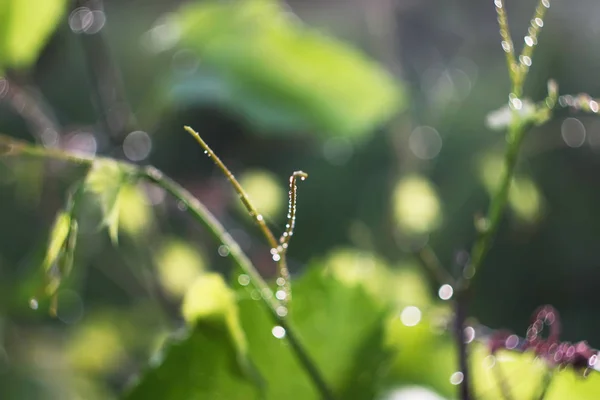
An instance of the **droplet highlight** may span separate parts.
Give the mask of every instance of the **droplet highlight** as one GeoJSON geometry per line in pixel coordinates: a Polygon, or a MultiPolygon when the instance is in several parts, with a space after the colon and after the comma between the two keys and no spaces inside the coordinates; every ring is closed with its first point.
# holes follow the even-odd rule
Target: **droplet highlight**
{"type": "Polygon", "coordinates": [[[284,338],[286,334],[286,332],[284,328],[280,326],[276,326],[272,328],[272,334],[275,338],[280,339],[284,338]]]}

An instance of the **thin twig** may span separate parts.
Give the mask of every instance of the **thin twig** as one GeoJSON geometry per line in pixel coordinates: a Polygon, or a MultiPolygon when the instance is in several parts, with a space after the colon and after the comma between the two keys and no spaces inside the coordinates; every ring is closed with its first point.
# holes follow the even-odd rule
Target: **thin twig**
{"type": "MultiPolygon", "coordinates": [[[[125,163],[119,162],[134,168],[139,178],[150,182],[160,187],[185,206],[185,211],[208,230],[216,240],[229,248],[229,253],[232,259],[241,270],[250,277],[252,285],[262,293],[268,293],[269,295],[261,297],[262,301],[275,323],[285,329],[287,340],[300,363],[324,400],[334,399],[333,391],[329,387],[320,371],[296,333],[296,329],[287,319],[280,315],[279,308],[284,306],[275,299],[270,288],[235,241],[211,212],[187,190],[155,168],[151,167],[142,168],[125,163]]],[[[20,155],[54,159],[86,166],[91,166],[95,160],[104,158],[84,158],[60,150],[43,148],[18,141],[0,134],[0,157],[20,155]]]]}
{"type": "MultiPolygon", "coordinates": [[[[461,387],[462,400],[467,400],[471,398],[467,368],[467,351],[462,335],[466,316],[467,302],[470,295],[470,282],[483,263],[498,229],[506,206],[517,163],[519,152],[527,129],[533,121],[525,118],[521,115],[522,102],[519,98],[522,94],[529,68],[517,67],[515,58],[514,47],[510,33],[504,4],[504,0],[493,0],[497,12],[503,49],[505,53],[511,82],[511,92],[509,96],[509,105],[512,110],[512,117],[509,127],[507,137],[508,144],[504,156],[504,167],[499,186],[495,190],[489,205],[485,219],[478,221],[479,234],[472,248],[470,255],[470,260],[458,282],[455,331],[463,380],[461,387]]],[[[530,33],[530,39],[537,44],[537,37],[542,26],[546,8],[550,6],[548,0],[540,0],[531,23],[536,26],[530,33]]],[[[527,67],[531,64],[533,45],[525,49],[521,55],[519,65],[527,67]]],[[[549,85],[549,97],[555,98],[554,85],[549,85]]],[[[550,109],[542,117],[539,122],[550,117],[550,109]]]]}
{"type": "Polygon", "coordinates": [[[463,378],[460,384],[460,392],[462,400],[469,400],[473,399],[471,392],[471,377],[469,368],[467,344],[464,337],[464,329],[468,311],[467,308],[469,302],[466,297],[470,294],[467,292],[462,292],[458,294],[455,304],[454,329],[454,334],[458,349],[459,364],[459,368],[463,375],[463,378]]]}
{"type": "Polygon", "coordinates": [[[515,59],[514,46],[513,40],[512,40],[508,24],[505,8],[504,0],[494,0],[500,29],[500,33],[502,40],[501,44],[506,56],[506,62],[511,82],[515,82],[517,71],[517,64],[515,59]]]}
{"type": "Polygon", "coordinates": [[[245,207],[253,220],[257,225],[266,239],[269,246],[273,261],[277,263],[278,269],[278,273],[281,279],[277,282],[279,286],[284,288],[285,296],[279,296],[281,300],[287,302],[291,296],[290,280],[286,254],[288,241],[293,234],[293,229],[295,224],[296,192],[296,178],[306,179],[307,174],[301,171],[295,172],[290,179],[290,208],[286,230],[278,242],[270,228],[268,227],[262,214],[260,214],[239,182],[227,167],[195,130],[188,126],[184,126],[185,130],[198,142],[203,149],[205,154],[212,159],[215,164],[223,173],[230,182],[245,207]]]}
{"type": "Polygon", "coordinates": [[[279,271],[280,279],[277,280],[277,284],[284,289],[284,295],[282,301],[287,304],[291,299],[291,288],[290,279],[291,279],[287,263],[287,252],[291,238],[294,232],[296,216],[297,180],[298,178],[303,181],[309,176],[302,171],[296,171],[290,176],[289,183],[289,196],[286,229],[282,234],[279,240],[279,245],[277,248],[277,253],[272,254],[275,260],[277,257],[281,258],[279,265],[279,271]]]}

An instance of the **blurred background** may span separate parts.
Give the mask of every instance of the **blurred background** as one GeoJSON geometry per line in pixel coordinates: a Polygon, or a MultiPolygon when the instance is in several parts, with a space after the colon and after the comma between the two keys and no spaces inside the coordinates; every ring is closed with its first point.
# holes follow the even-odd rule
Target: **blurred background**
{"type": "MultiPolygon", "coordinates": [[[[307,263],[338,266],[345,273],[359,276],[374,264],[406,275],[405,287],[432,303],[439,301],[438,285],[423,272],[413,254],[428,243],[451,274],[457,274],[475,237],[474,216],[483,213],[502,169],[503,131],[494,130],[489,114],[507,104],[509,84],[492,1],[463,0],[287,0],[274,11],[254,0],[240,4],[151,0],[85,0],[70,2],[54,0],[57,11],[33,4],[23,7],[16,23],[26,31],[43,20],[52,26],[30,62],[8,64],[9,39],[0,48],[0,132],[12,137],[88,155],[105,155],[142,165],[154,165],[196,195],[218,217],[267,278],[274,276],[275,268],[262,237],[246,215],[230,185],[182,127],[192,125],[236,175],[276,233],[285,227],[288,176],[299,168],[310,175],[299,187],[297,227],[288,256],[293,275],[301,275],[307,263]]],[[[118,248],[100,228],[98,207],[84,207],[73,273],[58,294],[58,319],[48,317],[44,298],[31,308],[53,217],[64,205],[69,187],[85,173],[79,166],[24,157],[0,158],[0,393],[1,399],[110,399],[122,389],[160,345],[166,334],[180,325],[178,305],[190,281],[205,270],[232,271],[227,255],[166,193],[150,185],[131,188],[123,197],[118,248]]],[[[484,268],[477,274],[470,314],[484,325],[524,332],[535,307],[550,303],[562,314],[564,340],[587,340],[600,347],[598,283],[600,279],[600,210],[600,119],[563,109],[549,123],[528,132],[503,224],[484,268]]],[[[580,0],[575,7],[564,1],[551,5],[525,90],[535,102],[545,98],[547,79],[557,79],[561,94],[599,93],[597,43],[600,36],[600,3],[590,0],[580,0]]],[[[536,1],[508,1],[508,14],[517,51],[522,44],[536,1]]],[[[422,301],[399,294],[399,309],[422,301]]],[[[9,14],[10,0],[0,0],[0,21],[9,14]]]]}

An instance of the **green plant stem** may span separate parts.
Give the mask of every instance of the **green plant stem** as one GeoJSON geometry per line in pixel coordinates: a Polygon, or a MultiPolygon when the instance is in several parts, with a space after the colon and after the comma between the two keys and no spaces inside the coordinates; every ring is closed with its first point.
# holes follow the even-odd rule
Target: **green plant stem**
{"type": "MultiPolygon", "coordinates": [[[[137,168],[138,177],[148,181],[162,188],[174,198],[186,206],[185,211],[208,230],[214,238],[229,248],[231,258],[240,269],[250,277],[252,285],[262,293],[269,293],[269,295],[261,297],[265,306],[275,323],[285,328],[287,340],[300,363],[312,381],[323,400],[330,400],[334,399],[333,393],[326,382],[317,366],[300,340],[296,330],[290,322],[278,314],[277,309],[282,306],[274,297],[270,288],[235,241],[211,212],[197,199],[190,192],[155,168],[151,167],[137,168]]],[[[60,150],[43,148],[0,135],[0,157],[24,155],[75,163],[81,165],[91,167],[95,160],[100,158],[83,158],[60,150]]]]}
{"type": "Polygon", "coordinates": [[[492,241],[499,227],[500,221],[508,202],[509,193],[517,162],[519,152],[526,130],[526,124],[515,118],[508,133],[509,143],[504,158],[504,167],[499,186],[492,198],[488,210],[487,215],[483,221],[480,233],[471,251],[470,263],[465,270],[463,279],[460,281],[462,285],[458,290],[466,290],[472,278],[481,266],[485,258],[491,247],[492,241]]]}
{"type": "MultiPolygon", "coordinates": [[[[287,254],[287,242],[285,246],[279,246],[285,242],[281,241],[278,242],[270,228],[267,225],[264,218],[258,211],[241,185],[227,167],[195,130],[188,126],[183,127],[198,143],[207,155],[223,173],[230,182],[245,207],[253,220],[258,226],[270,247],[270,250],[274,260],[277,264],[279,276],[283,278],[285,282],[283,286],[286,292],[285,301],[287,302],[291,296],[291,288],[289,270],[288,271],[286,252],[287,254]]],[[[298,174],[304,179],[308,176],[299,170],[298,174]]],[[[294,184],[296,175],[292,175],[294,184]]],[[[286,230],[285,236],[290,236],[286,230]]],[[[295,210],[295,198],[293,204],[295,210]]],[[[294,189],[294,199],[295,197],[295,187],[294,189]]],[[[290,226],[290,221],[287,225],[290,226]]],[[[292,195],[290,190],[290,196],[292,195]]]]}

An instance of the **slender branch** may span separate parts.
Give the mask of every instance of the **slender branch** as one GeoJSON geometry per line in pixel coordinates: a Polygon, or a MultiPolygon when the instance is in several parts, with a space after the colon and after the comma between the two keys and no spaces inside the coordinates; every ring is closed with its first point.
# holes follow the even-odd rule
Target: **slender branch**
{"type": "Polygon", "coordinates": [[[505,54],[508,71],[512,82],[516,81],[517,69],[517,63],[515,59],[514,46],[513,39],[512,41],[505,9],[504,0],[494,0],[500,29],[500,33],[502,40],[501,44],[505,54]]]}
{"type": "Polygon", "coordinates": [[[230,171],[221,160],[195,130],[188,126],[183,127],[200,145],[204,149],[204,153],[211,159],[224,174],[234,188],[243,204],[246,208],[255,222],[258,226],[265,237],[270,247],[274,249],[278,248],[278,242],[270,229],[266,224],[264,218],[257,210],[250,200],[249,197],[241,185],[230,171]]]}
{"type": "Polygon", "coordinates": [[[460,390],[463,400],[471,400],[469,373],[467,373],[467,349],[462,336],[470,291],[469,285],[476,272],[481,268],[500,224],[508,199],[521,145],[527,129],[531,123],[542,122],[548,119],[552,108],[556,102],[556,85],[549,83],[549,93],[546,103],[546,109],[537,117],[538,121],[522,115],[523,102],[520,98],[528,73],[533,51],[533,46],[537,44],[537,39],[540,29],[543,25],[543,18],[549,5],[549,0],[540,0],[531,23],[529,36],[525,38],[526,46],[519,58],[518,67],[515,59],[514,46],[510,33],[505,8],[504,0],[494,0],[502,41],[502,46],[505,53],[511,84],[511,91],[509,97],[509,106],[512,111],[512,118],[508,129],[507,138],[508,143],[504,155],[504,167],[499,185],[492,196],[485,219],[477,221],[479,233],[470,253],[470,261],[463,271],[463,275],[459,279],[457,290],[457,300],[455,322],[455,334],[457,342],[458,356],[463,377],[460,390]]]}
{"type": "Polygon", "coordinates": [[[487,216],[481,225],[482,230],[471,251],[470,263],[467,266],[464,272],[464,278],[459,282],[463,284],[462,290],[466,290],[472,278],[481,266],[487,254],[490,249],[493,238],[499,227],[501,218],[506,207],[511,185],[515,170],[518,158],[519,150],[524,137],[527,125],[518,121],[510,126],[508,136],[511,141],[508,145],[504,158],[504,168],[498,188],[492,198],[488,211],[487,216]]]}
{"type": "Polygon", "coordinates": [[[297,181],[299,177],[303,182],[309,175],[301,171],[296,171],[290,176],[289,183],[289,195],[287,220],[286,229],[282,234],[279,240],[279,245],[276,252],[273,255],[274,259],[280,256],[279,270],[280,278],[277,279],[277,284],[284,289],[282,301],[287,304],[291,299],[291,290],[289,270],[287,266],[287,252],[291,238],[294,232],[296,216],[297,181]]]}
{"type": "Polygon", "coordinates": [[[471,378],[469,369],[467,344],[464,337],[464,330],[467,313],[468,299],[465,297],[470,294],[467,292],[462,292],[458,294],[455,304],[454,331],[455,338],[458,348],[459,368],[463,375],[462,383],[461,381],[460,386],[461,400],[469,400],[473,399],[471,392],[471,378]]]}
{"type": "Polygon", "coordinates": [[[544,18],[547,11],[550,6],[550,0],[540,0],[537,6],[532,19],[531,18],[530,26],[528,29],[528,35],[524,37],[524,46],[519,57],[519,74],[524,75],[531,65],[533,52],[538,42],[538,36],[540,31],[544,24],[544,18]]]}
{"type": "MultiPolygon", "coordinates": [[[[297,358],[324,400],[334,399],[333,393],[326,382],[317,366],[300,340],[293,325],[287,319],[280,315],[279,309],[283,305],[274,298],[270,288],[235,241],[211,212],[187,190],[155,168],[151,167],[142,168],[135,166],[139,179],[146,180],[162,188],[173,197],[186,206],[185,211],[208,230],[214,238],[229,248],[229,253],[236,265],[251,278],[252,285],[262,293],[270,293],[270,296],[261,296],[264,305],[274,321],[276,323],[285,329],[288,342],[297,358]]],[[[30,145],[25,142],[17,141],[6,136],[0,134],[0,157],[23,155],[60,160],[90,167],[96,159],[102,159],[101,157],[93,158],[85,158],[54,149],[46,149],[30,145]]]]}
{"type": "MultiPolygon", "coordinates": [[[[185,130],[197,141],[204,150],[204,152],[224,174],[231,184],[253,220],[257,225],[266,239],[269,246],[273,261],[277,262],[279,278],[276,283],[284,289],[283,294],[277,293],[277,299],[287,302],[291,296],[290,279],[286,256],[289,239],[292,235],[295,222],[296,196],[296,180],[298,177],[303,181],[308,175],[301,171],[296,171],[290,178],[290,197],[288,217],[288,222],[286,226],[286,230],[278,242],[273,233],[266,223],[264,218],[258,211],[241,185],[227,167],[195,130],[188,126],[184,126],[185,130]]],[[[282,310],[282,314],[287,314],[287,310],[282,310]]]]}

